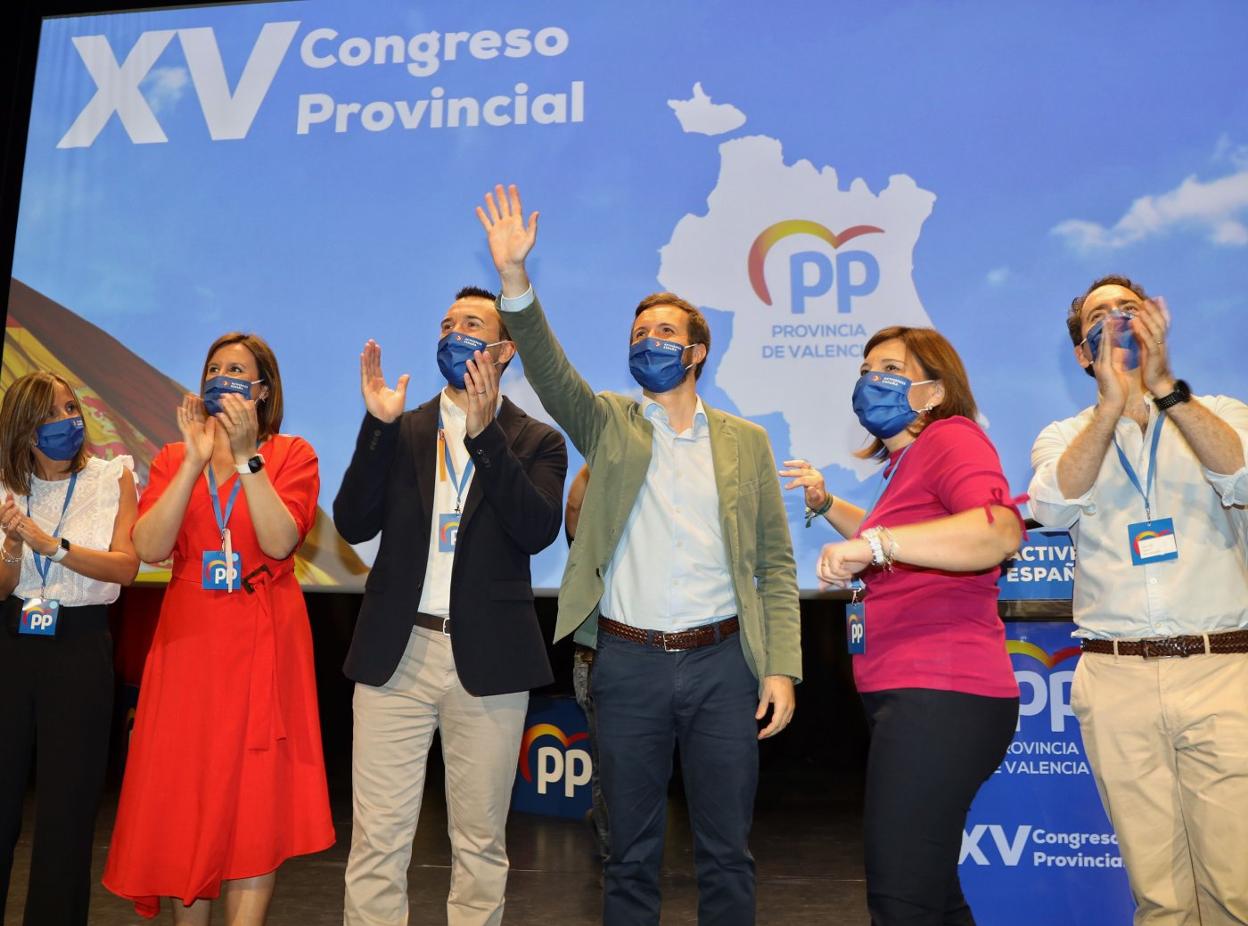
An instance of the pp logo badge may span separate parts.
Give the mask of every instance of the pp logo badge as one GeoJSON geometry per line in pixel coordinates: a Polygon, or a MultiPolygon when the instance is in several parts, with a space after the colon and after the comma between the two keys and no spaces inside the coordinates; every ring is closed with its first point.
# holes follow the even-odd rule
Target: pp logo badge
{"type": "Polygon", "coordinates": [[[26,601],[22,607],[19,625],[19,634],[26,635],[55,636],[59,613],[59,602],[53,599],[33,598],[26,601]]]}
{"type": "Polygon", "coordinates": [[[238,552],[234,552],[230,564],[226,563],[224,553],[218,549],[203,552],[202,587],[207,590],[226,590],[239,588],[242,571],[241,558],[238,552]]]}
{"type": "Polygon", "coordinates": [[[461,513],[440,513],[438,529],[438,553],[454,553],[461,519],[461,513]]]}

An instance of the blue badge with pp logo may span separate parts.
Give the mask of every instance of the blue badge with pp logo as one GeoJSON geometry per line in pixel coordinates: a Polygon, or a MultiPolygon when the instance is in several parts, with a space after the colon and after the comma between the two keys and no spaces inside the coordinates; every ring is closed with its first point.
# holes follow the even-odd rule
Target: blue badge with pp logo
{"type": "Polygon", "coordinates": [[[19,635],[55,636],[59,613],[59,601],[47,598],[32,598],[25,601],[22,607],[19,624],[19,635]]]}
{"type": "Polygon", "coordinates": [[[220,550],[209,550],[202,553],[202,587],[206,590],[236,590],[240,588],[240,578],[242,574],[241,556],[238,552],[233,552],[231,562],[227,564],[225,554],[220,550]]]}
{"type": "Polygon", "coordinates": [[[438,553],[454,553],[456,541],[460,525],[461,515],[458,511],[453,513],[440,513],[438,523],[438,553]]]}
{"type": "Polygon", "coordinates": [[[846,628],[847,650],[852,655],[862,655],[866,653],[866,623],[865,602],[861,601],[846,602],[846,628]]]}

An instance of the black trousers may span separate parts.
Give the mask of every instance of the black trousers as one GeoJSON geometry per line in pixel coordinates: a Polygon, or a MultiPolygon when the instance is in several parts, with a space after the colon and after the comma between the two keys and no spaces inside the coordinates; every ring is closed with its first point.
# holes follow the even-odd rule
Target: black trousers
{"type": "Polygon", "coordinates": [[[928,689],[897,689],[862,694],[871,735],[867,767],[864,822],[868,906],[873,926],[974,926],[974,919],[960,888],[958,865],[966,816],[978,789],[1001,763],[1016,728],[1019,700],[928,689]]]}
{"type": "Polygon", "coordinates": [[[604,926],[657,926],[660,920],[660,873],[664,843],[668,784],[672,774],[674,747],[679,744],[682,772],[692,825],[695,867],[699,892],[698,922],[707,926],[750,926],[755,920],[755,863],[747,847],[758,777],[757,721],[758,684],[745,661],[739,636],[731,635],[714,644],[683,652],[668,652],[601,633],[590,683],[597,715],[602,785],[610,820],[610,853],[604,864],[604,926]]]}
{"type": "Polygon", "coordinates": [[[36,756],[37,797],[30,876],[23,923],[27,926],[84,926],[88,921],[94,824],[106,771],[114,688],[111,638],[108,631],[106,606],[61,609],[56,637],[22,636],[16,633],[20,602],[12,597],[4,603],[4,620],[0,635],[0,740],[5,758],[0,763],[0,914],[6,906],[15,845],[19,834],[32,754],[36,756]]]}

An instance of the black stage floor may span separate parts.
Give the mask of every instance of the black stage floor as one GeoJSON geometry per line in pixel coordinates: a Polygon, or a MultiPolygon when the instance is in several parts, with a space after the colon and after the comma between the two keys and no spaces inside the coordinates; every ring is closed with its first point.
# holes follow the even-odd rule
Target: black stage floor
{"type": "MultiPolygon", "coordinates": [[[[789,767],[762,774],[751,846],[758,871],[758,923],[763,924],[867,924],[861,852],[861,784],[853,776],[839,780],[816,770],[789,767]]],[[[513,926],[569,926],[599,922],[601,889],[592,833],[586,823],[513,813],[507,830],[511,865],[504,922],[513,926]]],[[[343,874],[350,835],[350,795],[337,786],[333,804],[338,843],[326,852],[289,861],[280,871],[269,926],[337,926],[341,924],[343,874]]],[[[449,882],[449,851],[440,762],[430,762],[430,781],[415,842],[409,880],[412,924],[445,923],[445,898],[449,882]]],[[[686,808],[676,788],[670,800],[663,882],[664,902],[662,924],[696,924],[696,892],[686,808]]],[[[99,886],[115,811],[115,791],[102,806],[97,829],[91,923],[95,926],[116,926],[147,923],[128,905],[99,886]]],[[[19,926],[29,869],[34,803],[32,794],[16,856],[5,926],[19,926]]],[[[218,910],[212,922],[223,922],[218,910]]],[[[167,912],[157,923],[169,923],[167,912]]]]}

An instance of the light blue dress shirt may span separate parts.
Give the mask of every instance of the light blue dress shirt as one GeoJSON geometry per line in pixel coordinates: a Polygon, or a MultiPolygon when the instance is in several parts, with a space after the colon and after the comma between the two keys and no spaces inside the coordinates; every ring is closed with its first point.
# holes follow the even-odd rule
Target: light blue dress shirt
{"type": "MultiPolygon", "coordinates": [[[[679,434],[673,430],[664,408],[652,399],[643,398],[643,413],[653,426],[652,455],[648,471],[605,574],[601,615],[628,625],[667,632],[684,630],[736,615],[735,599],[719,514],[719,502],[707,416],[699,397],[692,426],[679,434]]],[[[533,302],[532,288],[520,296],[500,299],[502,311],[520,311],[533,302]]]]}

